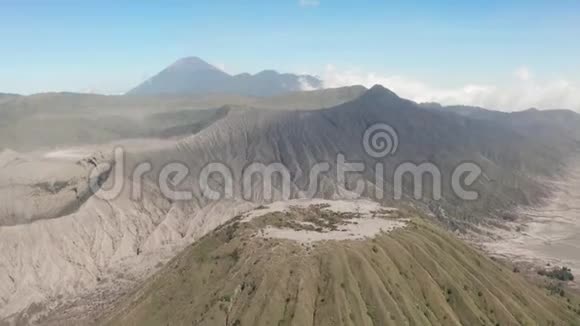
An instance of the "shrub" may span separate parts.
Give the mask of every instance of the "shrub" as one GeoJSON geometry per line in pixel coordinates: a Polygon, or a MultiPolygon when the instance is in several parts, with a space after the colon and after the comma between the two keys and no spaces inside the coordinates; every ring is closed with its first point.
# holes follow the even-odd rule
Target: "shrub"
{"type": "Polygon", "coordinates": [[[574,280],[574,276],[569,268],[565,267],[563,267],[558,269],[558,268],[550,270],[545,270],[545,269],[538,271],[539,275],[554,279],[557,279],[561,281],[572,281],[574,280]]]}

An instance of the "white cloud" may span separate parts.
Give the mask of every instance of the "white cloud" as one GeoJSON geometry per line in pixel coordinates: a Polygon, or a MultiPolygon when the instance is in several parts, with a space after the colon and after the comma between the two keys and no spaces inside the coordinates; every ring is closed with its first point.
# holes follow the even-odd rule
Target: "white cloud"
{"type": "Polygon", "coordinates": [[[316,7],[320,5],[320,1],[318,0],[299,0],[299,5],[302,7],[316,7]]]}
{"type": "Polygon", "coordinates": [[[519,67],[515,72],[515,76],[519,79],[523,81],[529,81],[531,78],[532,80],[532,74],[528,67],[519,67]]]}
{"type": "Polygon", "coordinates": [[[215,66],[215,67],[224,72],[226,71],[226,65],[223,63],[217,63],[213,65],[215,66]]]}
{"type": "Polygon", "coordinates": [[[319,89],[319,87],[314,86],[310,83],[306,77],[300,77],[299,76],[298,81],[300,85],[300,89],[303,91],[311,91],[319,89]]]}
{"type": "Polygon", "coordinates": [[[373,72],[367,72],[356,69],[342,70],[332,65],[327,65],[324,71],[320,75],[326,87],[338,87],[350,85],[362,85],[370,87],[376,84],[380,84],[392,90],[402,97],[411,99],[417,102],[436,102],[447,105],[458,104],[480,106],[488,108],[509,111],[527,109],[533,107],[544,109],[569,109],[580,111],[580,86],[566,80],[539,80],[535,77],[530,69],[524,67],[516,70],[512,79],[505,85],[500,86],[475,83],[471,83],[455,87],[439,87],[417,80],[403,76],[381,74],[373,72]]]}

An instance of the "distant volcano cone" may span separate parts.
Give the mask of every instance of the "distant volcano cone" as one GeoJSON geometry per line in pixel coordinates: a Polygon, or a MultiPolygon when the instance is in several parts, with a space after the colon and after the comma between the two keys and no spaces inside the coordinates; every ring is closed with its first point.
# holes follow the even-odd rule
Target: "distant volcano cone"
{"type": "Polygon", "coordinates": [[[168,69],[177,70],[200,71],[207,70],[221,70],[216,67],[197,57],[187,57],[178,60],[170,66],[169,65],[168,69]]]}
{"type": "Polygon", "coordinates": [[[322,82],[317,78],[306,75],[282,74],[272,70],[266,70],[254,75],[245,73],[233,76],[226,73],[197,57],[187,57],[178,60],[153,77],[128,92],[129,95],[191,94],[222,93],[257,96],[269,96],[304,90],[322,89],[322,82]]]}

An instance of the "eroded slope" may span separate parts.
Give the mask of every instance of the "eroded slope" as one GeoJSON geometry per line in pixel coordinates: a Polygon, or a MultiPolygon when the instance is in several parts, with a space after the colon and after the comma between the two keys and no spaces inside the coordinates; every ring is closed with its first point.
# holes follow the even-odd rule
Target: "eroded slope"
{"type": "Polygon", "coordinates": [[[264,213],[251,219],[241,216],[215,231],[188,248],[100,322],[107,325],[378,325],[577,325],[580,318],[577,299],[550,295],[544,290],[534,287],[509,269],[485,257],[445,232],[406,210],[373,210],[374,217],[394,221],[404,221],[405,226],[382,232],[375,236],[357,240],[305,242],[265,236],[265,228],[290,229],[302,233],[304,219],[316,217],[327,227],[332,224],[341,230],[343,221],[368,218],[357,212],[335,212],[317,203],[307,208],[292,206],[286,211],[264,213]]]}

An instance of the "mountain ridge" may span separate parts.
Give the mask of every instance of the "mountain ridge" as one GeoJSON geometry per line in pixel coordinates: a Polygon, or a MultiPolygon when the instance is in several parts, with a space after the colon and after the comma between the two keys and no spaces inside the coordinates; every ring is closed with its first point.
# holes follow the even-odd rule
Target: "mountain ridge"
{"type": "Polygon", "coordinates": [[[202,70],[221,70],[198,57],[193,56],[191,57],[186,57],[179,59],[165,69],[177,69],[175,70],[186,69],[191,71],[202,70]]]}
{"type": "MultiPolygon", "coordinates": [[[[136,164],[149,162],[153,169],[143,177],[144,196],[142,201],[131,201],[129,186],[114,200],[100,200],[93,195],[74,214],[12,227],[0,227],[0,260],[14,262],[0,267],[0,276],[9,287],[0,288],[0,298],[10,303],[1,307],[0,313],[16,313],[32,303],[60,295],[67,297],[84,294],[78,289],[92,290],[99,286],[108,287],[107,297],[120,290],[119,279],[132,280],[147,272],[150,264],[162,261],[161,253],[172,253],[208,233],[237,214],[252,207],[280,199],[280,193],[274,193],[272,199],[267,199],[258,179],[251,186],[255,190],[247,200],[214,200],[204,197],[196,177],[207,164],[215,162],[226,164],[234,173],[234,184],[239,185],[241,172],[250,164],[279,162],[287,167],[291,176],[290,185],[293,199],[304,196],[309,182],[307,172],[318,162],[328,162],[331,170],[321,176],[314,198],[337,199],[352,198],[356,182],[363,181],[369,191],[361,196],[373,197],[375,174],[371,168],[348,177],[345,185],[337,179],[336,157],[342,153],[348,161],[357,161],[371,167],[380,162],[384,164],[385,176],[392,176],[394,169],[402,162],[433,162],[448,176],[455,165],[467,161],[479,164],[485,173],[471,188],[480,192],[480,199],[466,203],[452,194],[448,181],[444,183],[443,200],[434,202],[428,193],[418,201],[412,198],[412,182],[405,183],[403,200],[432,213],[431,219],[450,230],[475,231],[501,223],[504,210],[520,205],[533,204],[550,192],[538,179],[545,177],[556,177],[565,171],[566,161],[578,148],[578,139],[561,128],[561,121],[533,113],[526,113],[505,123],[474,118],[422,108],[412,101],[401,99],[386,89],[374,88],[372,92],[327,109],[297,110],[291,106],[289,110],[253,109],[228,110],[227,115],[195,134],[150,148],[125,148],[127,185],[135,182],[131,178],[136,164]],[[361,140],[366,129],[376,123],[387,123],[400,133],[397,154],[379,161],[366,154],[361,140]],[[191,175],[178,185],[180,189],[193,191],[193,200],[173,202],[162,196],[156,179],[162,167],[171,162],[184,162],[191,175]],[[77,288],[70,288],[70,283],[79,284],[77,288]],[[45,286],[47,278],[51,280],[50,287],[45,286]],[[23,257],[18,262],[12,257],[23,257]]],[[[393,180],[388,177],[385,183],[385,202],[392,198],[393,180]]],[[[222,190],[223,184],[219,178],[208,180],[212,189],[222,190]]],[[[273,180],[273,188],[281,189],[279,180],[273,180]]],[[[569,128],[577,123],[568,117],[569,128]]],[[[425,189],[432,185],[427,179],[425,189]]]]}
{"type": "Polygon", "coordinates": [[[285,234],[311,233],[314,236],[346,231],[348,223],[363,223],[367,215],[357,203],[322,201],[310,205],[292,202],[285,204],[289,209],[277,211],[265,206],[252,212],[240,215],[188,247],[148,281],[120,300],[98,320],[97,325],[578,325],[577,297],[550,294],[549,291],[530,284],[508,266],[500,265],[455,238],[450,234],[432,225],[415,212],[378,206],[372,214],[377,221],[384,219],[394,224],[405,219],[405,227],[379,231],[377,235],[351,240],[304,241],[284,239],[285,234]],[[304,231],[312,227],[299,221],[304,219],[321,226],[319,231],[304,231]],[[341,207],[352,205],[351,211],[333,209],[335,204],[341,207]],[[326,231],[337,223],[339,231],[326,231]]]}
{"type": "Polygon", "coordinates": [[[187,57],[178,60],[154,76],[127,92],[127,95],[191,94],[210,93],[230,93],[242,95],[261,96],[272,96],[294,91],[320,89],[322,88],[322,81],[315,77],[307,75],[298,75],[286,73],[280,73],[273,70],[264,70],[254,74],[243,73],[235,75],[231,75],[197,57],[187,57]]]}

